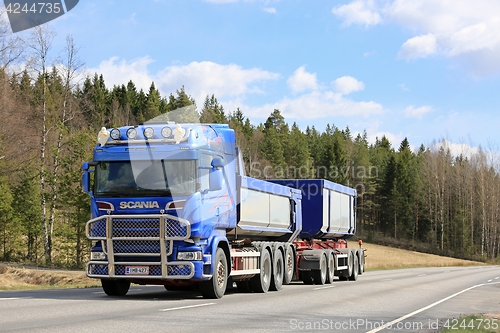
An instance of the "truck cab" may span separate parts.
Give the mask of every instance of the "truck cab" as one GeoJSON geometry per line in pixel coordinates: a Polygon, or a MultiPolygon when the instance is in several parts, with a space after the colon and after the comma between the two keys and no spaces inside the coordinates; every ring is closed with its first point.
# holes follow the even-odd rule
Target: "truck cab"
{"type": "Polygon", "coordinates": [[[87,237],[92,240],[91,259],[86,268],[87,276],[101,279],[106,293],[113,295],[123,294],[131,282],[142,283],[182,285],[182,281],[198,281],[209,280],[213,274],[211,260],[220,242],[225,242],[224,248],[229,249],[225,235],[225,231],[236,227],[236,205],[233,199],[236,183],[234,164],[235,149],[234,142],[234,132],[225,125],[167,123],[120,127],[101,134],[101,143],[94,149],[93,160],[83,164],[82,188],[91,195],[91,219],[87,224],[87,237]]]}

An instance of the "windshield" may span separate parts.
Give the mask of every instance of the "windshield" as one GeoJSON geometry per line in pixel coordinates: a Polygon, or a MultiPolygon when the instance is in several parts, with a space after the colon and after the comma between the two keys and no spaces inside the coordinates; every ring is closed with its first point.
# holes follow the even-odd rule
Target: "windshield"
{"type": "Polygon", "coordinates": [[[100,162],[96,169],[96,179],[94,193],[94,197],[153,197],[162,196],[166,197],[183,196],[188,196],[192,194],[196,191],[196,165],[194,160],[162,160],[158,161],[126,161],[100,162]]]}

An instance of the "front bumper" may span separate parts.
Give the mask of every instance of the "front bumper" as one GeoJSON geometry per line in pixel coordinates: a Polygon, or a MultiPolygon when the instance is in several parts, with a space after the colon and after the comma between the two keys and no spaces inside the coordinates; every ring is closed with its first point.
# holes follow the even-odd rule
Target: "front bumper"
{"type": "Polygon", "coordinates": [[[161,279],[201,279],[203,274],[203,262],[175,261],[169,261],[169,256],[171,256],[174,250],[173,242],[189,239],[191,235],[191,227],[189,221],[170,215],[140,215],[106,215],[88,221],[86,225],[86,234],[89,239],[101,242],[103,251],[106,255],[108,261],[90,261],[85,268],[87,276],[93,278],[161,279]],[[147,275],[136,275],[126,274],[126,266],[145,266],[149,267],[147,275]]]}

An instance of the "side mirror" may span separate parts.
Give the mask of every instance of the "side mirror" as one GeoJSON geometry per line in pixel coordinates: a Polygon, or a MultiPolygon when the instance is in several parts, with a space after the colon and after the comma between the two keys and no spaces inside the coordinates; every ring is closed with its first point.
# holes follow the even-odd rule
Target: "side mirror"
{"type": "Polygon", "coordinates": [[[216,168],[220,168],[224,167],[224,163],[222,159],[220,158],[214,158],[211,163],[212,167],[216,168]]]}
{"type": "Polygon", "coordinates": [[[222,189],[224,180],[222,170],[218,169],[213,169],[210,171],[209,178],[209,183],[210,191],[217,191],[222,189]]]}
{"type": "MultiPolygon", "coordinates": [[[[90,194],[90,183],[89,178],[90,180],[88,169],[83,173],[82,178],[82,190],[85,194],[86,193],[90,194]]],[[[82,168],[83,170],[83,167],[82,168]]]]}

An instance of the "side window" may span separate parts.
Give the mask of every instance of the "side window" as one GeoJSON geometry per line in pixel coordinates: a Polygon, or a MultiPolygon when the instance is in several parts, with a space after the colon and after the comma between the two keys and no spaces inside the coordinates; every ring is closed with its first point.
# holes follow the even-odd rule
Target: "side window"
{"type": "Polygon", "coordinates": [[[211,163],[213,159],[213,155],[203,154],[202,152],[200,159],[200,166],[199,171],[201,187],[201,190],[204,190],[209,189],[209,175],[211,167],[211,163]]]}

